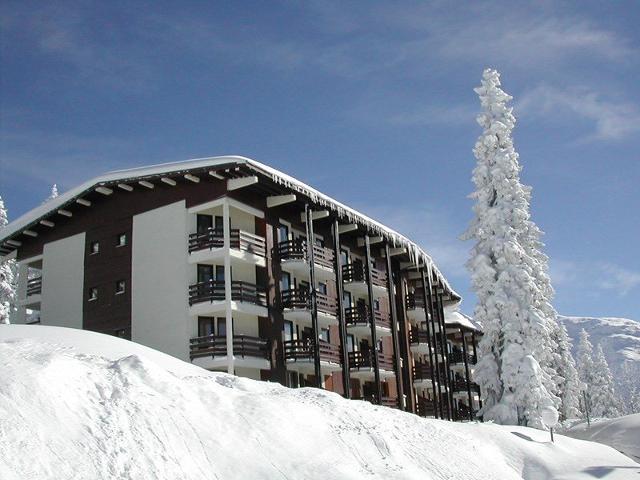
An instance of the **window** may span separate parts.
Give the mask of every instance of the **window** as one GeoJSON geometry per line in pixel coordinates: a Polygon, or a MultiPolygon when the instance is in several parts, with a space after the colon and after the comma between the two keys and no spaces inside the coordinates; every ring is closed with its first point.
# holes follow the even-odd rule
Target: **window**
{"type": "Polygon", "coordinates": [[[329,329],[321,329],[321,331],[319,337],[322,340],[329,343],[330,341],[330,336],[329,329]]]}
{"type": "Polygon", "coordinates": [[[289,290],[291,287],[291,278],[289,273],[287,272],[283,272],[281,273],[280,286],[280,290],[282,291],[289,290]]]}
{"type": "Polygon", "coordinates": [[[217,317],[217,335],[220,336],[226,336],[226,318],[217,317]]]}
{"type": "Polygon", "coordinates": [[[344,308],[350,308],[352,304],[352,297],[350,292],[346,291],[344,291],[343,294],[343,298],[344,308]]]}
{"type": "Polygon", "coordinates": [[[341,265],[345,265],[349,264],[349,253],[347,250],[341,249],[340,254],[340,261],[341,265]]]}
{"type": "Polygon", "coordinates": [[[215,230],[222,232],[224,228],[224,225],[223,216],[215,216],[215,230]]]}
{"type": "Polygon", "coordinates": [[[215,280],[220,282],[224,282],[225,278],[224,272],[225,272],[224,266],[216,266],[215,269],[215,280]]]}
{"type": "Polygon", "coordinates": [[[118,294],[123,294],[125,291],[125,287],[126,283],[125,280],[118,280],[116,283],[116,288],[115,293],[118,294]]]}
{"type": "Polygon", "coordinates": [[[355,349],[355,339],[354,335],[350,334],[348,334],[347,337],[347,351],[349,352],[353,352],[355,349]]]}
{"type": "Polygon", "coordinates": [[[214,277],[213,266],[209,265],[197,264],[197,283],[203,283],[212,281],[214,277]]]}
{"type": "Polygon", "coordinates": [[[122,233],[118,235],[116,243],[116,246],[119,247],[125,246],[127,243],[127,237],[126,233],[122,233]]]}
{"type": "Polygon", "coordinates": [[[293,326],[293,322],[285,320],[283,326],[283,339],[285,342],[293,340],[293,332],[294,334],[293,326]]]}
{"type": "Polygon", "coordinates": [[[283,242],[288,240],[289,238],[289,227],[285,225],[280,225],[277,232],[278,242],[283,242]]]}
{"type": "Polygon", "coordinates": [[[375,311],[379,311],[380,309],[380,303],[379,299],[375,299],[374,302],[374,309],[375,311]]]}
{"type": "Polygon", "coordinates": [[[211,215],[197,214],[197,233],[202,234],[207,233],[213,226],[213,219],[211,215]]]}
{"type": "Polygon", "coordinates": [[[318,293],[325,295],[327,295],[327,284],[325,283],[319,283],[318,286],[318,293]]]}
{"type": "Polygon", "coordinates": [[[99,252],[99,243],[98,241],[94,241],[90,243],[90,253],[91,255],[98,254],[99,252]]]}
{"type": "Polygon", "coordinates": [[[98,289],[95,287],[93,287],[89,289],[89,296],[88,300],[91,301],[96,301],[98,298],[98,289]]]}
{"type": "Polygon", "coordinates": [[[124,329],[119,329],[115,331],[115,336],[119,337],[120,338],[125,338],[126,336],[126,330],[124,329]]]}

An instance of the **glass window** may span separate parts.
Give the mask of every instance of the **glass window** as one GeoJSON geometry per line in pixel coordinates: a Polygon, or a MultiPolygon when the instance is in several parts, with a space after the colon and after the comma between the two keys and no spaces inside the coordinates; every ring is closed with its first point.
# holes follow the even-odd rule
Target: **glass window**
{"type": "Polygon", "coordinates": [[[280,282],[280,290],[282,291],[289,290],[291,287],[291,281],[290,274],[286,272],[282,272],[280,282]]]}
{"type": "Polygon", "coordinates": [[[125,287],[126,283],[125,280],[118,280],[116,283],[116,294],[121,294],[125,292],[125,287]]]}
{"type": "Polygon", "coordinates": [[[352,352],[355,351],[355,339],[354,335],[350,334],[348,335],[347,336],[347,350],[348,352],[352,352]]]}
{"type": "Polygon", "coordinates": [[[329,329],[322,329],[319,336],[320,339],[326,341],[326,342],[330,342],[330,334],[329,329]]]}
{"type": "Polygon", "coordinates": [[[213,265],[208,265],[198,264],[197,269],[197,279],[198,283],[208,282],[213,280],[213,265]]]}
{"type": "Polygon", "coordinates": [[[119,329],[115,331],[115,336],[119,337],[120,338],[125,338],[126,336],[126,330],[124,329],[119,329]]]}
{"type": "Polygon", "coordinates": [[[343,298],[344,308],[350,308],[352,304],[352,300],[351,293],[347,291],[344,291],[343,294],[343,298]]]}
{"type": "Polygon", "coordinates": [[[226,318],[217,318],[217,335],[220,336],[226,336],[226,318]]]}
{"type": "Polygon", "coordinates": [[[323,239],[316,236],[314,236],[314,243],[315,245],[320,247],[324,247],[324,241],[323,239]]]}
{"type": "Polygon", "coordinates": [[[197,214],[197,233],[202,234],[207,233],[213,226],[213,219],[211,215],[197,214]]]}
{"type": "Polygon", "coordinates": [[[325,283],[319,283],[318,286],[318,292],[324,295],[328,294],[327,293],[327,284],[325,283]]]}
{"type": "Polygon", "coordinates": [[[224,266],[219,266],[219,265],[215,267],[215,280],[217,281],[224,282],[225,277],[224,272],[224,266]]]}
{"type": "Polygon", "coordinates": [[[98,290],[96,287],[92,287],[89,291],[89,301],[94,301],[98,299],[98,290]]]}
{"type": "Polygon", "coordinates": [[[91,242],[90,247],[90,254],[95,254],[99,253],[99,242],[97,241],[93,241],[95,242],[91,242]]]}
{"type": "Polygon", "coordinates": [[[380,309],[380,303],[379,299],[375,299],[374,302],[374,309],[375,311],[379,311],[380,309]]]}
{"type": "Polygon", "coordinates": [[[293,322],[289,321],[284,321],[283,328],[283,338],[284,342],[293,340],[293,322]]]}
{"type": "Polygon", "coordinates": [[[224,228],[224,223],[223,216],[215,216],[215,230],[222,232],[224,228]]]}
{"type": "Polygon", "coordinates": [[[215,322],[214,317],[198,317],[198,336],[206,336],[213,335],[215,331],[215,322]]]}
{"type": "Polygon", "coordinates": [[[278,238],[278,242],[283,242],[288,240],[289,238],[289,230],[288,226],[282,225],[281,224],[278,228],[277,234],[278,238]]]}
{"type": "Polygon", "coordinates": [[[126,245],[127,243],[127,237],[126,233],[122,233],[118,235],[116,245],[117,247],[121,247],[126,245]]]}
{"type": "Polygon", "coordinates": [[[340,253],[340,257],[341,265],[347,265],[349,262],[349,255],[348,251],[344,250],[341,249],[340,253]]]}

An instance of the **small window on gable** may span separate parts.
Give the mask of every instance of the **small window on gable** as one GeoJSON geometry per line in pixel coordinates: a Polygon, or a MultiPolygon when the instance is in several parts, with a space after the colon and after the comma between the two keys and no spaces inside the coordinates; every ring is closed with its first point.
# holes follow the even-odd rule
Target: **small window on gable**
{"type": "Polygon", "coordinates": [[[126,233],[122,233],[118,235],[116,243],[116,246],[119,247],[125,246],[127,243],[127,237],[126,233]]]}
{"type": "Polygon", "coordinates": [[[116,283],[116,288],[115,293],[118,294],[123,294],[125,291],[126,284],[125,280],[118,280],[116,283]]]}
{"type": "Polygon", "coordinates": [[[94,241],[90,243],[90,253],[91,255],[98,254],[99,252],[99,243],[98,241],[94,241]]]}
{"type": "Polygon", "coordinates": [[[96,301],[98,298],[98,290],[96,287],[92,287],[89,291],[89,296],[88,300],[91,301],[96,301]]]}
{"type": "Polygon", "coordinates": [[[124,329],[117,329],[115,332],[115,336],[122,338],[125,338],[126,336],[126,330],[124,329]]]}

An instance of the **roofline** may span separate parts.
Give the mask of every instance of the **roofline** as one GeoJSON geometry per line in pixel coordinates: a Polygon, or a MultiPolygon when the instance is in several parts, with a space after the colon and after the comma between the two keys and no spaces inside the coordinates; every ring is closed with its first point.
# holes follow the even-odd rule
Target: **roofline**
{"type": "Polygon", "coordinates": [[[224,155],[226,156],[206,157],[113,171],[93,178],[22,215],[0,230],[0,245],[12,237],[21,233],[30,226],[36,224],[51,213],[73,202],[84,194],[90,193],[100,186],[120,181],[127,181],[166,174],[190,171],[196,169],[235,165],[245,165],[257,172],[269,177],[276,183],[309,197],[312,202],[337,210],[339,216],[362,224],[386,237],[395,245],[407,247],[409,255],[418,267],[430,265],[454,299],[461,299],[434,263],[430,255],[417,244],[398,232],[336,200],[306,184],[278,170],[247,157],[235,155],[224,155]]]}

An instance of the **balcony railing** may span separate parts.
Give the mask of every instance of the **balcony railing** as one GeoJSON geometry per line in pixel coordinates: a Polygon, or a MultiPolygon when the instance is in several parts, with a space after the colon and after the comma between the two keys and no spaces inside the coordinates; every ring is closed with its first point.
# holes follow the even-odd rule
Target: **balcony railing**
{"type": "MultiPolygon", "coordinates": [[[[366,271],[364,263],[361,261],[356,261],[342,266],[343,282],[366,282],[366,271]]],[[[371,271],[371,277],[373,285],[385,288],[387,287],[387,276],[385,272],[372,268],[371,271]]]]}
{"type": "MultiPolygon", "coordinates": [[[[291,289],[283,290],[281,294],[282,304],[283,308],[296,309],[311,309],[311,295],[309,289],[297,288],[291,289]]],[[[318,311],[335,316],[337,315],[337,302],[335,298],[318,292],[316,294],[317,305],[318,311]]]]}
{"type": "Polygon", "coordinates": [[[423,295],[418,295],[414,293],[408,293],[405,300],[406,302],[406,306],[407,310],[420,309],[424,309],[425,304],[423,295]]]}
{"type": "MultiPolygon", "coordinates": [[[[365,305],[356,305],[358,306],[345,308],[345,322],[347,326],[364,325],[370,325],[369,307],[365,305]]],[[[391,321],[388,313],[378,310],[374,310],[374,317],[375,323],[378,327],[391,328],[391,321]]]]}
{"type": "MultiPolygon", "coordinates": [[[[351,369],[374,368],[375,362],[373,351],[369,351],[365,352],[361,351],[353,351],[348,353],[349,363],[349,368],[351,369]]],[[[393,356],[378,352],[378,362],[381,370],[393,371],[394,368],[393,363],[393,356]]]]}
{"type": "MultiPolygon", "coordinates": [[[[398,398],[396,397],[382,396],[380,404],[387,407],[396,408],[398,407],[398,398]]],[[[362,400],[367,401],[373,404],[376,404],[376,397],[373,393],[357,397],[352,397],[353,400],[362,400]]]]}
{"type": "MultiPolygon", "coordinates": [[[[284,354],[286,360],[303,361],[313,361],[315,356],[313,342],[309,339],[298,339],[294,340],[289,340],[284,342],[284,354]]],[[[320,360],[332,363],[341,364],[340,347],[332,344],[323,340],[319,340],[318,348],[320,360]]]]}
{"type": "Polygon", "coordinates": [[[433,400],[422,397],[418,397],[417,405],[417,414],[424,417],[429,416],[435,416],[435,410],[433,400]]]}
{"type": "MultiPolygon", "coordinates": [[[[422,344],[427,345],[429,344],[429,336],[427,330],[422,330],[415,328],[409,329],[409,339],[410,345],[418,345],[422,344]]],[[[441,338],[436,338],[435,344],[433,338],[431,338],[431,346],[436,349],[436,353],[441,353],[440,347],[442,344],[441,338]]]]}
{"type": "MultiPolygon", "coordinates": [[[[300,238],[293,240],[287,240],[278,243],[275,250],[278,257],[282,260],[296,260],[307,261],[308,253],[306,240],[300,238]]],[[[316,245],[313,246],[314,258],[314,263],[325,268],[333,270],[335,257],[333,250],[316,245]]]]}
{"type": "MultiPolygon", "coordinates": [[[[248,252],[262,257],[266,257],[266,243],[264,238],[254,234],[237,229],[230,229],[230,247],[239,250],[248,252]]],[[[207,249],[222,248],[224,245],[224,233],[222,229],[209,228],[205,233],[195,233],[189,235],[189,253],[196,251],[207,249]]]]}
{"type": "Polygon", "coordinates": [[[419,380],[431,380],[432,376],[431,375],[431,369],[430,365],[422,362],[416,362],[412,369],[412,372],[414,381],[419,380]]]}
{"type": "MultiPolygon", "coordinates": [[[[197,283],[189,287],[189,304],[190,306],[196,303],[219,301],[225,301],[225,281],[213,280],[197,283]]],[[[266,294],[262,288],[258,287],[254,284],[242,281],[231,281],[231,301],[251,303],[260,306],[267,306],[267,299],[266,294]]]]}
{"type": "Polygon", "coordinates": [[[472,392],[480,393],[480,389],[479,385],[473,382],[468,382],[465,380],[458,380],[452,380],[452,390],[455,392],[467,392],[467,384],[469,383],[472,392]]]}
{"type": "Polygon", "coordinates": [[[29,296],[41,294],[42,290],[42,277],[37,277],[28,280],[27,282],[26,295],[29,296]]]}
{"type": "MultiPolygon", "coordinates": [[[[191,360],[203,357],[222,357],[227,355],[227,341],[226,336],[210,335],[207,336],[197,337],[190,339],[190,356],[191,360]]],[[[233,353],[234,357],[249,357],[265,359],[269,359],[268,341],[257,337],[242,335],[233,335],[233,353]]]]}
{"type": "MultiPolygon", "coordinates": [[[[464,364],[465,354],[461,351],[454,351],[449,354],[449,360],[450,364],[464,364]]],[[[467,354],[466,357],[468,364],[476,364],[476,356],[471,354],[467,354]]]]}

